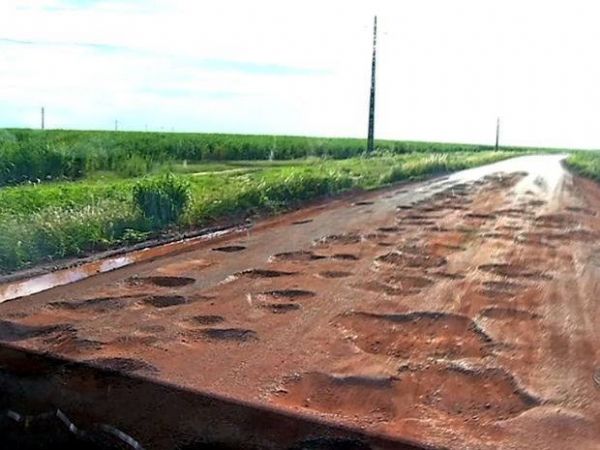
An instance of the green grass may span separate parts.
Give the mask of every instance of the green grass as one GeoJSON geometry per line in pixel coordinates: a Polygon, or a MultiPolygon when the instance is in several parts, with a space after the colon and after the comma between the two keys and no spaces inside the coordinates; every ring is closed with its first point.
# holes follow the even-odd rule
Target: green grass
{"type": "Polygon", "coordinates": [[[576,172],[584,176],[600,181],[600,151],[582,151],[571,154],[566,160],[566,165],[576,172]]]}
{"type": "MultiPolygon", "coordinates": [[[[483,152],[423,153],[337,160],[312,158],[296,161],[275,161],[231,162],[187,165],[179,163],[171,165],[178,185],[180,180],[189,194],[189,201],[183,202],[184,208],[176,223],[171,225],[172,220],[153,220],[152,214],[145,214],[134,202],[133,193],[139,182],[137,178],[122,179],[112,173],[100,174],[91,179],[76,181],[59,181],[30,185],[7,187],[0,190],[0,273],[5,273],[64,258],[79,256],[145,240],[167,232],[188,230],[237,219],[253,214],[271,214],[295,207],[314,198],[334,195],[352,189],[371,189],[402,180],[417,179],[426,175],[462,169],[499,160],[518,154],[514,152],[483,152]]],[[[143,186],[150,187],[150,194],[161,174],[153,174],[144,178],[143,186]]],[[[152,211],[154,201],[143,197],[138,203],[152,211]]],[[[158,203],[168,201],[159,196],[158,203]]]]}
{"type": "MultiPolygon", "coordinates": [[[[71,180],[95,177],[98,172],[107,176],[129,178],[164,171],[166,166],[176,166],[181,173],[194,170],[197,163],[211,162],[215,170],[228,170],[235,161],[254,161],[241,167],[262,167],[261,162],[282,161],[311,158],[342,159],[360,156],[365,152],[365,139],[284,136],[178,133],[126,132],[59,130],[0,129],[0,186],[52,180],[71,180]],[[192,168],[187,167],[181,161],[188,161],[192,168]]],[[[444,153],[485,151],[492,150],[491,146],[479,145],[376,140],[377,153],[400,155],[418,152],[444,153]]],[[[503,148],[508,151],[521,149],[503,148]]]]}

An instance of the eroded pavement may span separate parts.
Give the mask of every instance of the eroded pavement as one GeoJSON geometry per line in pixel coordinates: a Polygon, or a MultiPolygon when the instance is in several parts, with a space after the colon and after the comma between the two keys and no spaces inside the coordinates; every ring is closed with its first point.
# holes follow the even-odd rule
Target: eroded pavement
{"type": "Polygon", "coordinates": [[[429,181],[331,202],[258,223],[247,231],[210,241],[190,252],[122,269],[0,305],[0,340],[27,349],[42,351],[183,387],[249,401],[436,447],[486,449],[589,449],[600,447],[600,387],[593,379],[600,376],[600,185],[566,174],[557,155],[523,157],[429,181]]]}

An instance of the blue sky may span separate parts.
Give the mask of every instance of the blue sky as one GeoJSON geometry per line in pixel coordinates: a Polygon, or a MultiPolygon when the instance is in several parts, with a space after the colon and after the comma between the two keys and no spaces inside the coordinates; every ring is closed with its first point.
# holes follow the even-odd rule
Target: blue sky
{"type": "Polygon", "coordinates": [[[122,129],[291,134],[334,136],[365,136],[367,120],[371,23],[373,14],[379,14],[380,35],[376,133],[383,138],[490,143],[493,139],[496,116],[502,116],[502,140],[504,144],[600,148],[600,127],[596,126],[600,112],[600,67],[596,46],[600,39],[600,27],[596,26],[597,11],[593,0],[537,1],[498,0],[343,1],[282,2],[273,0],[201,2],[186,0],[3,0],[0,4],[0,127],[19,126],[38,127],[40,106],[46,106],[48,127],[110,129],[118,119],[122,129]]]}

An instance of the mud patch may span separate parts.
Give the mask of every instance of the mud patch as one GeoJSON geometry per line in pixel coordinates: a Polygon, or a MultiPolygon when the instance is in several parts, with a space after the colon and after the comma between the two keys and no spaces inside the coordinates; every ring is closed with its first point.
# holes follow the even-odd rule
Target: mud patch
{"type": "Polygon", "coordinates": [[[158,276],[140,277],[134,276],[127,280],[130,284],[135,285],[153,285],[161,287],[181,287],[193,284],[196,280],[194,278],[186,277],[164,276],[158,276]]]}
{"type": "Polygon", "coordinates": [[[108,357],[104,358],[97,358],[84,361],[91,365],[103,368],[115,372],[122,372],[126,373],[139,372],[146,372],[155,373],[159,370],[154,366],[144,361],[136,359],[120,357],[108,357]]]}
{"type": "Polygon", "coordinates": [[[213,251],[229,253],[233,253],[242,251],[246,249],[246,247],[245,246],[237,245],[231,245],[227,246],[217,247],[212,249],[213,251]]]}
{"type": "Polygon", "coordinates": [[[352,272],[342,271],[323,271],[318,273],[318,275],[323,278],[334,278],[332,279],[339,278],[345,278],[353,275],[352,272]]]}
{"type": "Polygon", "coordinates": [[[293,251],[291,252],[285,252],[276,254],[271,257],[273,260],[284,261],[299,261],[304,262],[323,259],[326,257],[324,256],[315,254],[309,251],[293,251]]]}
{"type": "Polygon", "coordinates": [[[196,330],[192,331],[194,336],[208,340],[215,341],[245,342],[258,341],[258,336],[256,332],[250,329],[234,328],[208,328],[210,329],[196,330]]]}
{"type": "Polygon", "coordinates": [[[176,295],[172,295],[170,296],[153,296],[146,298],[142,301],[143,304],[155,307],[156,308],[165,308],[169,307],[176,306],[188,303],[187,297],[176,295]]]}
{"type": "Polygon", "coordinates": [[[468,317],[455,314],[425,311],[402,314],[377,314],[365,312],[353,312],[338,317],[335,324],[350,332],[350,337],[360,349],[368,353],[412,360],[428,358],[439,358],[454,359],[468,357],[483,357],[491,353],[490,346],[492,339],[468,317]]]}
{"type": "Polygon", "coordinates": [[[504,320],[536,320],[540,318],[540,315],[527,311],[514,308],[491,307],[485,309],[481,311],[481,316],[493,319],[504,320]]]}

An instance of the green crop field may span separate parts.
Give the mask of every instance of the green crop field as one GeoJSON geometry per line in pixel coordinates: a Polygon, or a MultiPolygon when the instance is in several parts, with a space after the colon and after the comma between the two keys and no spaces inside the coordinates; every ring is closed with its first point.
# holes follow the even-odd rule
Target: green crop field
{"type": "MultiPolygon", "coordinates": [[[[158,171],[166,165],[183,161],[216,163],[226,161],[245,161],[274,160],[281,161],[311,157],[338,159],[360,156],[365,150],[365,139],[248,135],[236,135],[214,134],[87,131],[6,129],[0,131],[0,186],[59,179],[80,179],[102,172],[110,172],[123,177],[138,176],[158,171]]],[[[377,140],[376,147],[379,153],[405,154],[415,152],[457,152],[491,150],[490,146],[377,140]]],[[[518,149],[502,148],[506,151],[518,149]]]]}
{"type": "Polygon", "coordinates": [[[372,155],[364,155],[365,140],[350,139],[169,133],[143,133],[53,130],[43,131],[0,129],[0,187],[0,233],[0,274],[72,257],[77,257],[150,239],[237,220],[256,214],[270,214],[296,207],[309,200],[337,194],[352,189],[370,189],[405,180],[472,167],[523,153],[529,149],[510,149],[496,153],[485,146],[389,141],[377,141],[377,152],[372,155]]]}

